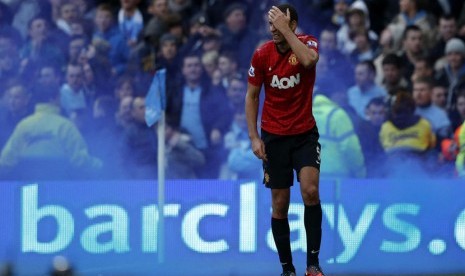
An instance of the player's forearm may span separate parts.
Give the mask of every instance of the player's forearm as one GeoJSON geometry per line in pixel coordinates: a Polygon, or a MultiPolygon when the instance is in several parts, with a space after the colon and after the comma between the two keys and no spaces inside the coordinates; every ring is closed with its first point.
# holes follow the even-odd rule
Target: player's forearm
{"type": "Polygon", "coordinates": [[[288,31],[283,33],[284,36],[289,45],[296,56],[298,60],[305,68],[309,68],[315,66],[318,60],[318,55],[316,51],[307,47],[301,40],[299,40],[295,33],[290,30],[288,31]]]}
{"type": "Polygon", "coordinates": [[[245,102],[245,110],[248,129],[249,137],[251,140],[260,136],[259,135],[257,128],[258,108],[258,103],[259,105],[258,99],[251,95],[247,94],[245,102]]]}

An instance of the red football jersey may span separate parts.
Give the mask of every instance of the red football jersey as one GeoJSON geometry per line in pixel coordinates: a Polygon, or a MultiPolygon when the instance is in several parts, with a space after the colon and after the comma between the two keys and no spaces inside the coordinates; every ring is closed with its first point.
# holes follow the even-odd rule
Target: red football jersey
{"type": "MultiPolygon", "coordinates": [[[[291,50],[284,54],[279,52],[273,41],[268,41],[254,52],[248,74],[248,82],[253,85],[261,87],[264,83],[265,93],[265,99],[262,113],[261,124],[261,128],[270,133],[281,135],[291,135],[303,133],[311,129],[315,126],[315,120],[312,113],[312,97],[316,71],[315,66],[309,68],[305,68],[301,65],[296,56],[291,50]]],[[[307,35],[298,35],[298,38],[308,46],[318,52],[318,43],[315,37],[307,35]]]]}

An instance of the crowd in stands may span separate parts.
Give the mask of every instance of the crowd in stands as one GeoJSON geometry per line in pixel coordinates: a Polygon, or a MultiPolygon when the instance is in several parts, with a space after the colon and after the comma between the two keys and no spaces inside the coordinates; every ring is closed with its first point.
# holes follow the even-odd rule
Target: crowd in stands
{"type": "MultiPolygon", "coordinates": [[[[252,153],[248,137],[244,105],[250,59],[255,49],[270,38],[267,12],[270,7],[284,1],[220,0],[0,0],[0,179],[152,179],[157,177],[157,127],[145,124],[145,97],[156,71],[166,67],[166,138],[165,170],[168,179],[258,179],[262,177],[261,163],[252,153]]],[[[462,0],[289,0],[299,11],[299,32],[315,35],[319,41],[319,58],[315,88],[314,109],[322,146],[321,174],[328,177],[379,178],[412,176],[450,178],[465,176],[465,49],[465,6],[462,0]]]]}

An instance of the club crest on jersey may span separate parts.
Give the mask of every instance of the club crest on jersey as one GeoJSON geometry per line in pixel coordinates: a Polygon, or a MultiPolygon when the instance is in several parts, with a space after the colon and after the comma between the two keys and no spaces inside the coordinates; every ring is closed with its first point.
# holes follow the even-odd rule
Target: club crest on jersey
{"type": "Polygon", "coordinates": [[[308,42],[306,43],[308,47],[312,47],[316,48],[318,47],[318,43],[316,41],[308,40],[310,41],[306,41],[308,42]]]}
{"type": "Polygon", "coordinates": [[[298,61],[296,56],[293,52],[289,57],[288,61],[289,63],[289,64],[293,65],[293,66],[298,64],[298,61]]]}
{"type": "Polygon", "coordinates": [[[254,70],[255,70],[253,66],[250,66],[248,73],[248,74],[250,77],[254,77],[255,75],[254,70]]]}
{"type": "Polygon", "coordinates": [[[300,73],[299,73],[294,76],[280,78],[276,75],[273,75],[272,81],[270,85],[271,87],[281,89],[286,89],[291,88],[300,83],[300,73]]]}

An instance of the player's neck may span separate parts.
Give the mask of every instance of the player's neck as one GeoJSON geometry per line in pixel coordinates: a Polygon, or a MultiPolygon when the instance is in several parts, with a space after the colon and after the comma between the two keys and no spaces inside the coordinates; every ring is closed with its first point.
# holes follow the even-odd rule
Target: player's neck
{"type": "Polygon", "coordinates": [[[282,53],[283,54],[287,52],[291,49],[289,44],[286,42],[280,42],[282,43],[277,43],[276,45],[278,52],[282,53]]]}

